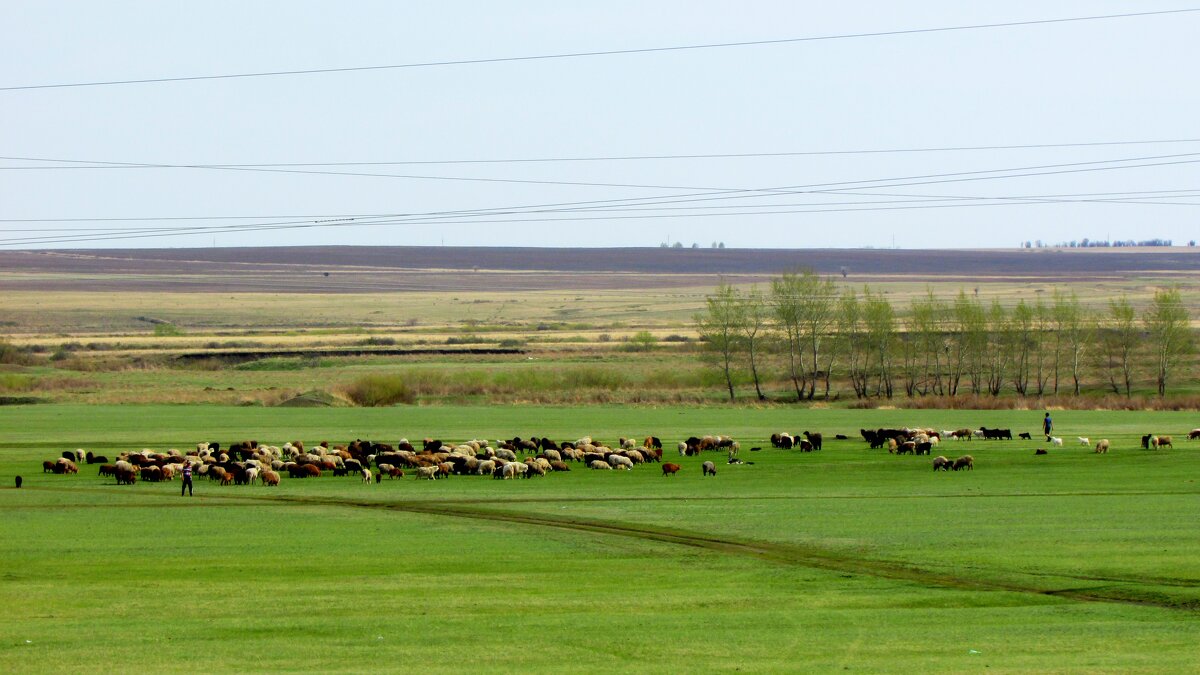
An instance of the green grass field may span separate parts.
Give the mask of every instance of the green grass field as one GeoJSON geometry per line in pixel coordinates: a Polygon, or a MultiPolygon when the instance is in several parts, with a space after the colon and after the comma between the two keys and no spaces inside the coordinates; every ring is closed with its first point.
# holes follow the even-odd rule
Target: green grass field
{"type": "Polygon", "coordinates": [[[356,409],[45,405],[0,408],[0,604],[0,670],[5,672],[156,671],[635,671],[1146,672],[1194,672],[1200,662],[1199,443],[1182,440],[1200,420],[1188,413],[1055,411],[1057,430],[1067,444],[1035,458],[1036,441],[945,443],[934,453],[974,455],[975,472],[932,473],[929,460],[870,451],[857,435],[860,426],[1003,426],[1037,433],[1041,412],[604,407],[412,407],[356,409]],[[190,447],[199,440],[320,441],[433,436],[448,440],[543,435],[559,438],[659,435],[683,470],[669,479],[651,464],[628,473],[575,470],[523,482],[459,476],[436,482],[389,481],[367,486],[353,478],[285,479],[280,488],[216,486],[200,479],[194,499],[178,497],[179,482],[118,487],[85,465],[77,477],[41,474],[40,462],[77,446],[112,456],[124,449],[190,447]],[[728,433],[741,440],[744,466],[725,466],[724,455],[680,459],[670,449],[677,440],[699,433],[728,433]],[[772,450],[766,439],[773,430],[851,435],[808,454],[772,450]],[[1176,436],[1175,449],[1140,451],[1137,437],[1150,432],[1176,436]],[[1076,435],[1114,442],[1108,456],[1077,445],[1076,435]],[[702,479],[698,463],[717,459],[718,476],[702,479]],[[26,478],[22,490],[11,488],[16,473],[26,478]]]}

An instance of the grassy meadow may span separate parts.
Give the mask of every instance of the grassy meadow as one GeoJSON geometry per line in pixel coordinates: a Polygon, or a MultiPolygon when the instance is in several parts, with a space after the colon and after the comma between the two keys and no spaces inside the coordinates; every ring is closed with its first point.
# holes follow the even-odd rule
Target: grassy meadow
{"type": "Polygon", "coordinates": [[[209,406],[45,405],[0,407],[0,559],[6,582],[0,586],[0,668],[7,672],[152,671],[662,671],[979,671],[1192,672],[1200,655],[1200,545],[1195,537],[1200,445],[1182,440],[1198,421],[1194,413],[1054,411],[1065,446],[1036,457],[1039,411],[945,411],[682,407],[462,406],[306,409],[209,406]],[[653,464],[627,472],[573,471],[520,482],[461,476],[431,483],[405,479],[364,486],[357,478],[286,479],[279,488],[218,486],[198,479],[195,498],[179,498],[178,482],[117,487],[85,465],[76,477],[42,474],[39,462],[78,447],[111,456],[124,449],[190,447],[197,441],[254,438],[266,442],[438,437],[447,440],[542,435],[560,438],[658,435],[684,470],[669,479],[653,464]],[[857,435],[860,426],[1003,426],[1035,433],[1035,441],[945,443],[934,453],[974,455],[973,472],[933,473],[928,459],[870,451],[857,435]],[[726,433],[740,439],[745,466],[726,466],[723,455],[678,458],[669,447],[693,433],[726,433]],[[774,450],[766,439],[772,431],[785,430],[849,435],[814,454],[774,450]],[[1173,434],[1176,448],[1150,452],[1137,448],[1141,433],[1173,434]],[[1078,445],[1075,436],[1109,437],[1114,448],[1105,456],[1078,445]],[[718,461],[717,477],[700,477],[703,459],[718,461]]]}

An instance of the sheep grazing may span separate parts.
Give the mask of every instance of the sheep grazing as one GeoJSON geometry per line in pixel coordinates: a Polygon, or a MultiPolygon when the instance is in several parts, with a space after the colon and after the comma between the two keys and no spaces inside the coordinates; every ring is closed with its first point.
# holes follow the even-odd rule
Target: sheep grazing
{"type": "Polygon", "coordinates": [[[1084,447],[1090,447],[1091,445],[1089,438],[1085,437],[1077,437],[1079,444],[1084,447]]]}
{"type": "Polygon", "coordinates": [[[681,468],[681,466],[677,464],[671,463],[663,463],[661,467],[663,476],[672,475],[676,474],[681,468]]]}
{"type": "Polygon", "coordinates": [[[684,456],[686,454],[688,447],[686,443],[681,440],[677,445],[678,452],[680,456],[684,456]]]}
{"type": "Polygon", "coordinates": [[[1154,444],[1155,448],[1169,447],[1173,447],[1172,440],[1172,436],[1158,436],[1154,438],[1154,444]]]}
{"type": "Polygon", "coordinates": [[[1195,440],[1200,439],[1200,428],[1197,428],[1190,431],[1188,436],[1188,440],[1195,440]]]}
{"type": "Polygon", "coordinates": [[[268,469],[262,472],[261,477],[263,486],[278,486],[280,482],[280,475],[274,471],[268,469]]]}
{"type": "Polygon", "coordinates": [[[818,451],[822,449],[823,437],[821,433],[812,433],[805,431],[802,433],[811,444],[813,450],[818,451]]]}
{"type": "Polygon", "coordinates": [[[416,469],[416,476],[418,480],[423,479],[436,480],[438,472],[438,466],[421,466],[416,469]]]}
{"type": "Polygon", "coordinates": [[[1102,439],[1096,444],[1095,451],[1096,453],[1103,454],[1107,453],[1110,446],[1110,443],[1108,439],[1102,439]]]}
{"type": "Polygon", "coordinates": [[[1048,451],[1043,448],[1039,448],[1035,450],[1035,455],[1048,455],[1048,451]]]}
{"type": "Polygon", "coordinates": [[[948,471],[952,463],[946,456],[938,456],[933,459],[932,464],[934,471],[948,471]]]}
{"type": "Polygon", "coordinates": [[[364,468],[360,469],[361,475],[361,481],[364,483],[369,484],[373,482],[373,478],[370,469],[364,468]]]}
{"type": "Polygon", "coordinates": [[[1060,437],[1050,437],[1050,441],[1052,445],[1059,447],[1063,447],[1063,439],[1060,437]]]}
{"type": "Polygon", "coordinates": [[[705,461],[702,465],[702,475],[705,476],[711,475],[714,476],[716,475],[716,467],[714,462],[710,461],[705,461]]]}
{"type": "Polygon", "coordinates": [[[953,463],[951,467],[953,471],[966,470],[973,470],[973,457],[970,455],[964,455],[964,456],[957,458],[953,463]]]}

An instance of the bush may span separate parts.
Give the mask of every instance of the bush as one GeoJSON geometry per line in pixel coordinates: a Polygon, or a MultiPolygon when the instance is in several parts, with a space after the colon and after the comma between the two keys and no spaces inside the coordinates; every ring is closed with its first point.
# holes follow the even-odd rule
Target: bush
{"type": "Polygon", "coordinates": [[[184,334],[182,329],[172,323],[166,322],[162,322],[154,324],[153,334],[156,336],[163,336],[167,337],[174,336],[179,336],[184,334]]]}
{"type": "Polygon", "coordinates": [[[525,346],[525,342],[519,339],[512,338],[508,338],[500,341],[497,345],[501,348],[519,348],[525,346]]]}
{"type": "Polygon", "coordinates": [[[391,337],[372,336],[360,341],[359,344],[365,346],[391,346],[396,344],[396,339],[391,337]]]}
{"type": "Polygon", "coordinates": [[[658,341],[656,337],[648,331],[640,331],[630,337],[625,349],[629,351],[650,351],[654,349],[658,341]]]}
{"type": "Polygon", "coordinates": [[[415,401],[415,396],[401,377],[396,375],[370,375],[359,378],[347,386],[344,392],[347,398],[355,404],[364,407],[378,407],[389,406],[401,403],[410,404],[415,401]]]}

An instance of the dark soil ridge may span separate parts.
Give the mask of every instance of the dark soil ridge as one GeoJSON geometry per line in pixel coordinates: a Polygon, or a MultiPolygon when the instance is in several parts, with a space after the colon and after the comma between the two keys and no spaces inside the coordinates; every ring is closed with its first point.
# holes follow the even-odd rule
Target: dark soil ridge
{"type": "Polygon", "coordinates": [[[840,274],[843,268],[850,274],[891,275],[929,274],[974,276],[1011,275],[1063,276],[1165,271],[1200,271],[1200,248],[1080,249],[728,249],[442,247],[300,246],[294,247],[157,249],[86,249],[63,251],[0,251],[0,264],[5,270],[68,269],[78,272],[188,273],[205,268],[240,273],[247,267],[276,271],[302,267],[318,270],[353,269],[397,270],[615,272],[646,274],[778,274],[807,266],[822,274],[840,274]]]}

